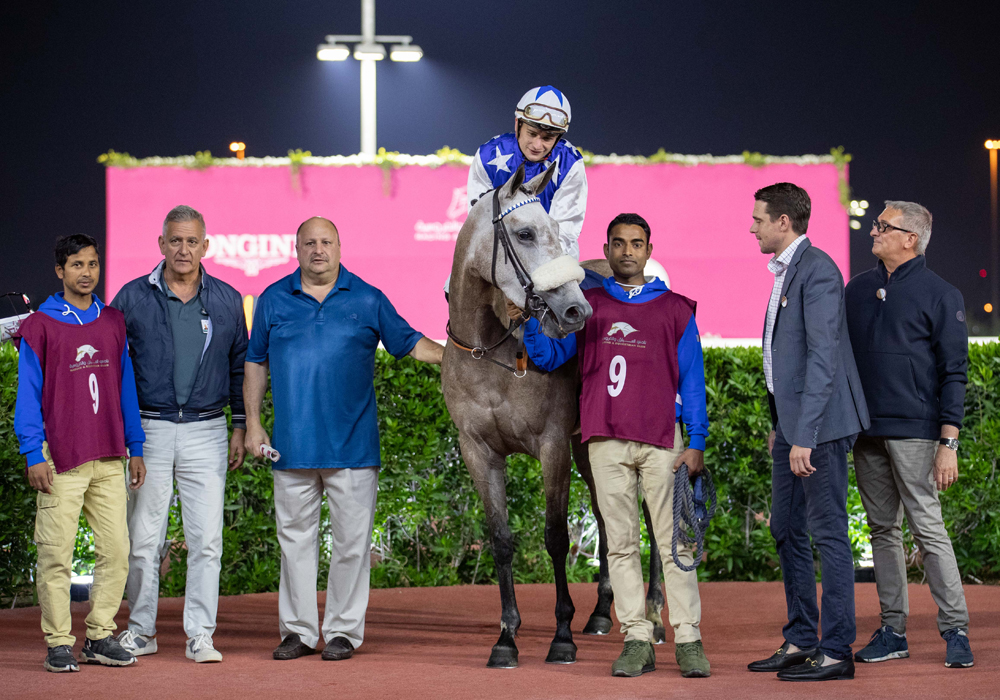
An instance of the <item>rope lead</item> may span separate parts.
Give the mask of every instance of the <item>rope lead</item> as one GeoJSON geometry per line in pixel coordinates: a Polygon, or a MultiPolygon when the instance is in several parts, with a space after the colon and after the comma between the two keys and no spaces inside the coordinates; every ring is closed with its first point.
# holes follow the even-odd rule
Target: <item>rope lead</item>
{"type": "Polygon", "coordinates": [[[673,499],[673,531],[671,549],[673,561],[681,570],[687,572],[695,570],[702,561],[705,535],[717,506],[717,496],[711,474],[706,470],[696,477],[693,484],[688,475],[688,467],[683,463],[675,475],[673,499]],[[695,545],[696,553],[693,563],[689,566],[682,563],[678,556],[678,543],[682,545],[695,545]]]}

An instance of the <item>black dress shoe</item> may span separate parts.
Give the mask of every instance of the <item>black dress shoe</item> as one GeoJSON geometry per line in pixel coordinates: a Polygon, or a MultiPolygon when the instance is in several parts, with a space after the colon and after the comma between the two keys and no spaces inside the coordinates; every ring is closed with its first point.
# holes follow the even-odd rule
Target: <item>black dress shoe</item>
{"type": "Polygon", "coordinates": [[[354,649],[353,645],[345,638],[339,636],[333,638],[326,646],[322,653],[322,660],[344,660],[352,657],[354,649]]]}
{"type": "Polygon", "coordinates": [[[817,652],[804,663],[778,672],[777,678],[786,681],[814,681],[837,680],[849,680],[854,679],[855,667],[853,657],[827,666],[822,666],[825,656],[822,652],[817,652]]]}
{"type": "Polygon", "coordinates": [[[285,637],[281,643],[273,652],[273,658],[276,660],[289,660],[316,653],[316,649],[308,646],[302,642],[300,636],[294,632],[285,637]]]}
{"type": "Polygon", "coordinates": [[[748,664],[748,670],[755,672],[774,672],[802,664],[810,658],[818,650],[816,648],[790,653],[788,650],[790,643],[786,641],[771,657],[748,664]]]}

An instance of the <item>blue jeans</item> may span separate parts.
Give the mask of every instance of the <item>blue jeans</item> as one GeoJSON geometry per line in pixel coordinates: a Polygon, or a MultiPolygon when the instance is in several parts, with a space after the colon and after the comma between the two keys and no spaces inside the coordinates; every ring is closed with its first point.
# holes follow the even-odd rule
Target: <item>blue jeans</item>
{"type": "Polygon", "coordinates": [[[842,660],[852,658],[851,644],[856,640],[853,557],[848,532],[847,502],[848,480],[847,452],[852,448],[856,435],[819,444],[811,451],[810,462],[816,471],[806,478],[796,476],[790,469],[789,454],[791,449],[778,424],[773,452],[771,532],[775,540],[782,570],[789,621],[782,630],[785,640],[802,649],[819,648],[828,658],[842,660]],[[817,636],[820,613],[817,604],[814,562],[809,535],[819,551],[822,568],[822,643],[817,636]]]}

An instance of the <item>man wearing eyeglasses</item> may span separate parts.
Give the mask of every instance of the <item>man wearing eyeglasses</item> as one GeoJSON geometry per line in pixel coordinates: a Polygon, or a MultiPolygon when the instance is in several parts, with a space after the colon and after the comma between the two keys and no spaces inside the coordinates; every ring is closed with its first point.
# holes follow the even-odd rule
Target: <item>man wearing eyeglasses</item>
{"type": "Polygon", "coordinates": [[[528,91],[520,100],[515,111],[515,130],[495,137],[478,148],[469,173],[467,190],[470,207],[488,191],[502,186],[523,163],[525,167],[525,182],[551,167],[557,169],[551,181],[539,197],[546,210],[559,225],[563,253],[579,258],[578,240],[584,220],[588,189],[582,153],[565,139],[571,120],[569,99],[553,86],[542,86],[528,91]]]}
{"type": "Polygon", "coordinates": [[[960,575],[951,542],[943,522],[938,492],[948,489],[958,479],[957,450],[963,417],[968,353],[964,303],[960,291],[927,269],[924,254],[931,235],[932,216],[925,207],[911,202],[889,201],[871,229],[876,267],[853,278],[846,288],[847,315],[852,345],[872,422],[853,447],[857,482],[868,518],[881,611],[881,626],[854,659],[869,663],[909,657],[905,634],[908,614],[907,571],[901,528],[903,513],[922,556],[932,597],[939,607],[937,626],[946,643],[946,667],[954,668],[972,667],[973,657],[967,635],[969,617],[960,575]]]}

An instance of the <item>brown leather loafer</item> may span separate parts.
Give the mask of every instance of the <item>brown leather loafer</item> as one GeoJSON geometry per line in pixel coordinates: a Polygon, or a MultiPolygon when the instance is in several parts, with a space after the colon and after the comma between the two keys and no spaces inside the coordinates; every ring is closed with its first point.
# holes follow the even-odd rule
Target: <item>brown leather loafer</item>
{"type": "Polygon", "coordinates": [[[801,664],[807,661],[812,655],[816,653],[817,649],[804,649],[790,654],[788,650],[790,643],[786,641],[771,657],[748,664],[748,670],[755,672],[775,672],[801,664]]]}
{"type": "Polygon", "coordinates": [[[284,638],[281,643],[273,652],[273,658],[276,660],[289,660],[316,653],[316,649],[308,646],[302,642],[300,636],[295,633],[291,633],[284,638]]]}
{"type": "Polygon", "coordinates": [[[352,657],[354,649],[353,645],[345,638],[339,636],[333,638],[326,646],[322,653],[322,660],[344,660],[352,657]]]}

